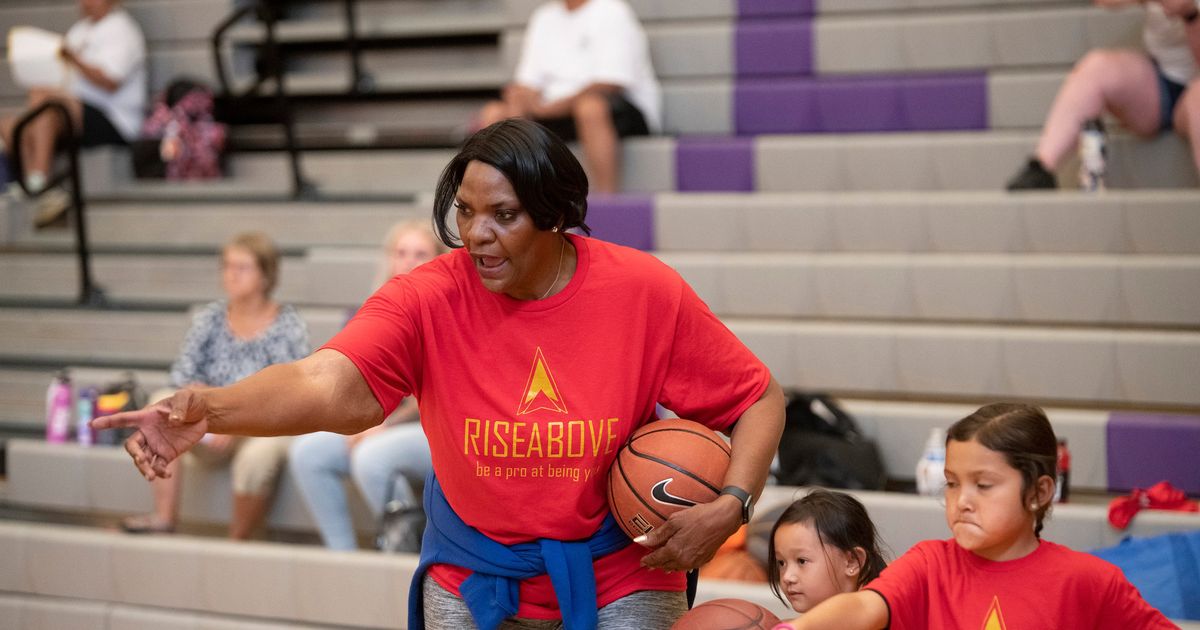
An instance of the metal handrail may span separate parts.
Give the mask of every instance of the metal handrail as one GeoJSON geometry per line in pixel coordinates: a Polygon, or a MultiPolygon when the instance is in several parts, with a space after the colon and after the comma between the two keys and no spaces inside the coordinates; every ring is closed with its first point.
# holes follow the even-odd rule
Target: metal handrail
{"type": "Polygon", "coordinates": [[[13,132],[13,146],[8,158],[14,169],[18,184],[28,197],[35,198],[66,181],[70,182],[71,200],[74,211],[76,242],[80,275],[78,303],[83,305],[102,306],[107,303],[102,288],[93,282],[85,216],[85,204],[80,173],[79,158],[80,143],[69,110],[61,100],[50,99],[22,115],[15,124],[13,132]],[[25,166],[22,156],[25,130],[35,120],[42,115],[59,115],[65,131],[64,147],[68,158],[68,168],[66,172],[50,176],[44,188],[32,192],[25,183],[25,166]]]}
{"type": "Polygon", "coordinates": [[[252,7],[245,7],[234,12],[216,28],[212,37],[215,70],[223,95],[233,99],[246,98],[258,90],[268,78],[275,79],[275,106],[281,119],[285,137],[285,149],[288,153],[291,173],[293,199],[315,197],[315,187],[303,176],[300,160],[300,151],[296,141],[294,118],[283,75],[283,59],[275,34],[278,16],[271,0],[260,0],[252,7]],[[257,69],[257,80],[242,94],[236,94],[226,72],[221,52],[227,31],[250,13],[254,13],[257,19],[263,23],[265,28],[265,39],[263,45],[264,60],[257,69]]]}

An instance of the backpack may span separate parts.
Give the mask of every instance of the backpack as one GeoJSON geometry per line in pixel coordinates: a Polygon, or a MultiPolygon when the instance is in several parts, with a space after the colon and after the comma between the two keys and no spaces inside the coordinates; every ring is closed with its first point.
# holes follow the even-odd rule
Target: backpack
{"type": "MultiPolygon", "coordinates": [[[[97,416],[141,409],[148,403],[148,395],[138,382],[133,372],[124,372],[118,380],[109,383],[99,388],[95,412],[97,416]]],[[[136,430],[132,428],[116,428],[97,431],[93,437],[94,444],[114,446],[122,444],[136,430]]]]}
{"type": "Polygon", "coordinates": [[[138,177],[149,178],[164,177],[169,180],[191,180],[221,178],[228,127],[214,119],[214,101],[212,91],[202,84],[188,79],[178,79],[170,84],[157,98],[150,115],[143,124],[142,137],[133,147],[135,172],[138,177]]]}
{"type": "Polygon", "coordinates": [[[402,493],[397,491],[399,484],[404,484],[416,491],[412,486],[412,482],[402,471],[395,471],[391,477],[376,539],[376,548],[386,553],[419,553],[426,524],[426,516],[421,504],[412,505],[397,498],[402,493]]]}
{"type": "Polygon", "coordinates": [[[846,489],[882,490],[886,483],[886,473],[875,443],[863,435],[852,416],[840,407],[835,400],[824,394],[811,394],[797,393],[786,407],[786,421],[779,447],[779,468],[776,476],[779,483],[785,485],[807,485],[846,489]]]}

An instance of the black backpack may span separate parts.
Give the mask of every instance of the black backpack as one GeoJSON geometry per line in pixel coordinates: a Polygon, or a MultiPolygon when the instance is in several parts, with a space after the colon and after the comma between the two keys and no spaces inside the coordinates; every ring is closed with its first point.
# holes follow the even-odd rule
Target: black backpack
{"type": "Polygon", "coordinates": [[[830,488],[880,490],[886,485],[886,473],[874,442],[862,434],[852,416],[827,395],[796,393],[786,408],[786,422],[779,448],[778,483],[785,485],[821,486],[830,488]]]}

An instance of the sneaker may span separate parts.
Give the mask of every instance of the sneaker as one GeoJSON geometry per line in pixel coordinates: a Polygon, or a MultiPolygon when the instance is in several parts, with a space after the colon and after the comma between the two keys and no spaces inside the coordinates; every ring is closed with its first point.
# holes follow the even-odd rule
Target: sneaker
{"type": "Polygon", "coordinates": [[[34,220],[35,227],[39,230],[54,227],[59,228],[67,226],[67,212],[71,205],[72,201],[70,196],[67,192],[60,189],[55,189],[44,192],[39,199],[34,220]]]}
{"type": "Polygon", "coordinates": [[[1008,182],[1006,188],[1009,191],[1026,190],[1053,189],[1057,188],[1057,182],[1054,174],[1048,171],[1038,159],[1031,157],[1023,169],[1011,178],[1008,182]]]}

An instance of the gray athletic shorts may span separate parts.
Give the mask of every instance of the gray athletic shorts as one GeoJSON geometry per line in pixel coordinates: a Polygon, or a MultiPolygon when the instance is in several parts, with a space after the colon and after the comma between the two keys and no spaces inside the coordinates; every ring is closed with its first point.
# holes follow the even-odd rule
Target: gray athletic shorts
{"type": "MultiPolygon", "coordinates": [[[[687,611],[686,594],[682,592],[652,591],[638,591],[600,608],[598,612],[598,630],[669,630],[676,620],[687,611]]],[[[423,584],[426,630],[461,630],[476,627],[464,601],[440,586],[435,580],[426,576],[423,584]]],[[[558,620],[510,618],[499,626],[499,630],[558,630],[563,628],[562,622],[558,620]]]]}

